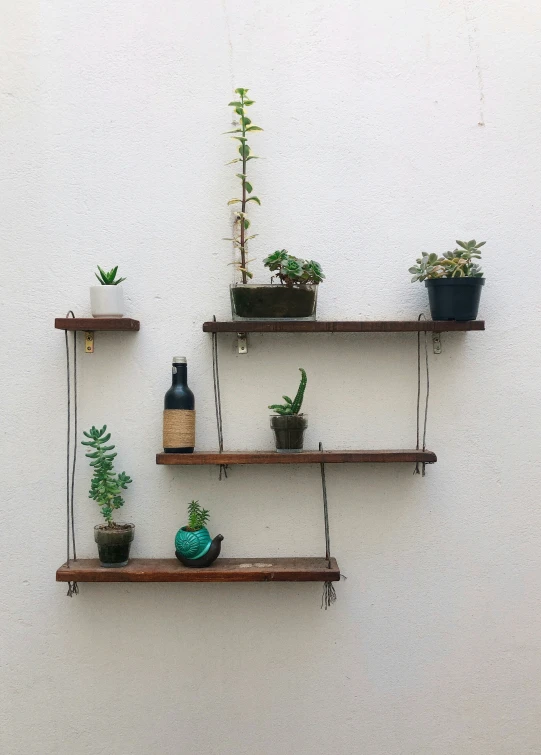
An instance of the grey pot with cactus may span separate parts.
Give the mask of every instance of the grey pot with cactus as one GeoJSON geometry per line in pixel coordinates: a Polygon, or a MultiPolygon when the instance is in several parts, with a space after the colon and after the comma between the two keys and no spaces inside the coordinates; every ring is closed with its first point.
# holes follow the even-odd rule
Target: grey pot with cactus
{"type": "Polygon", "coordinates": [[[304,435],[308,422],[307,416],[301,413],[302,404],[307,383],[307,376],[304,368],[299,368],[301,375],[300,383],[294,399],[284,394],[284,404],[273,404],[268,407],[277,413],[271,416],[270,424],[274,433],[277,452],[285,453],[298,452],[303,450],[304,435]]]}

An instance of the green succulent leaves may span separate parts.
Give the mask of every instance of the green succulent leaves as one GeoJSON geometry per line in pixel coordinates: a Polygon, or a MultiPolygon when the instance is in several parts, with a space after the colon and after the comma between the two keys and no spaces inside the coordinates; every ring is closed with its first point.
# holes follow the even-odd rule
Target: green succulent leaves
{"type": "Polygon", "coordinates": [[[236,174],[241,183],[241,197],[230,200],[227,205],[241,204],[240,210],[235,213],[233,244],[240,251],[240,260],[234,263],[241,274],[243,283],[247,283],[248,279],[253,278],[252,273],[248,270],[247,249],[247,239],[245,232],[250,226],[250,222],[246,215],[247,204],[251,201],[261,206],[261,200],[253,194],[253,187],[247,176],[247,162],[258,157],[251,154],[247,133],[264,130],[258,126],[254,125],[246,113],[246,108],[254,104],[254,100],[247,98],[248,88],[236,88],[235,93],[239,98],[230,102],[228,106],[233,107],[235,115],[238,116],[239,127],[225,133],[232,134],[231,138],[240,142],[238,149],[239,156],[227,164],[242,163],[242,172],[236,174]]]}
{"type": "Polygon", "coordinates": [[[117,285],[121,283],[126,279],[125,277],[115,280],[118,269],[118,266],[114,267],[111,271],[105,272],[98,264],[99,276],[96,272],[95,274],[101,285],[117,285]]]}
{"type": "Polygon", "coordinates": [[[90,466],[94,468],[89,497],[97,502],[101,508],[101,512],[109,526],[114,527],[113,516],[114,510],[119,509],[125,503],[120,493],[121,489],[125,490],[132,480],[128,475],[123,472],[116,474],[113,467],[113,460],[117,454],[112,452],[115,447],[113,444],[106,445],[110,440],[111,434],[106,432],[108,427],[104,425],[100,430],[93,426],[88,432],[82,432],[90,440],[81,443],[95,450],[86,454],[87,458],[91,459],[90,466]]]}
{"type": "Polygon", "coordinates": [[[284,416],[298,415],[302,406],[305,391],[307,383],[307,376],[305,371],[303,368],[299,368],[301,375],[300,383],[294,400],[285,395],[282,397],[286,403],[270,405],[268,408],[274,411],[278,414],[284,416]]]}
{"type": "Polygon", "coordinates": [[[421,257],[416,260],[417,265],[410,267],[409,271],[412,275],[411,282],[422,281],[429,279],[463,277],[483,277],[483,273],[479,263],[474,260],[481,260],[481,253],[480,249],[487,242],[478,242],[474,239],[467,242],[457,240],[456,243],[459,248],[445,253],[440,258],[436,253],[428,254],[424,253],[421,257]]]}
{"type": "Polygon", "coordinates": [[[188,529],[194,531],[200,530],[205,527],[210,517],[210,513],[209,510],[205,509],[200,506],[198,501],[192,500],[188,505],[188,529]]]}
{"type": "Polygon", "coordinates": [[[264,260],[264,264],[270,271],[274,272],[277,278],[283,283],[290,286],[305,284],[319,284],[325,277],[320,264],[312,260],[306,261],[291,255],[285,250],[278,250],[270,255],[264,260]]]}

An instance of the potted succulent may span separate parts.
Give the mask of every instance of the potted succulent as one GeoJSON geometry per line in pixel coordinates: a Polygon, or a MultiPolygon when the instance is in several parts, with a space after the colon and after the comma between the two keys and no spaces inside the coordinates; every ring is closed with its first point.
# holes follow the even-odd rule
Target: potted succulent
{"type": "Polygon", "coordinates": [[[134,524],[120,524],[113,521],[113,513],[124,505],[124,501],[121,495],[121,489],[125,490],[132,481],[130,477],[123,472],[117,474],[114,470],[113,461],[117,454],[112,452],[115,447],[113,444],[107,445],[111,437],[105,424],[100,430],[93,426],[89,431],[83,434],[90,439],[81,443],[93,450],[85,455],[91,460],[90,465],[93,469],[93,476],[89,493],[89,497],[98,503],[106,523],[94,527],[94,535],[98,550],[100,565],[104,567],[122,567],[128,565],[130,548],[134,535],[134,524]]]}
{"type": "Polygon", "coordinates": [[[413,275],[411,282],[424,281],[428,290],[432,320],[454,320],[461,321],[476,320],[481,294],[481,288],[485,283],[483,273],[477,260],[481,259],[481,248],[486,242],[477,242],[473,240],[466,242],[456,240],[457,249],[447,252],[441,257],[435,254],[424,254],[416,260],[417,265],[408,269],[413,275]]]}
{"type": "Polygon", "coordinates": [[[261,205],[260,198],[253,194],[253,185],[248,176],[248,162],[258,157],[251,152],[248,140],[250,132],[263,131],[260,127],[253,124],[247,113],[247,108],[254,104],[246,88],[238,88],[234,91],[239,97],[228,105],[234,108],[234,117],[238,119],[238,127],[227,133],[240,143],[238,149],[239,155],[228,164],[240,164],[241,172],[236,174],[240,181],[240,196],[229,200],[228,205],[241,205],[234,212],[233,237],[225,240],[231,241],[239,255],[239,260],[233,263],[241,274],[241,283],[231,285],[232,319],[315,319],[317,300],[317,287],[325,277],[319,264],[312,260],[305,260],[289,254],[286,250],[276,251],[264,260],[264,265],[273,273],[270,284],[252,284],[247,282],[254,277],[247,265],[253,260],[248,259],[248,242],[258,235],[249,233],[250,223],[248,208],[250,202],[261,205]]]}
{"type": "Polygon", "coordinates": [[[277,413],[271,417],[271,427],[274,432],[277,452],[297,452],[303,449],[304,432],[307,426],[307,416],[300,413],[307,381],[306,371],[300,367],[301,381],[296,395],[293,400],[284,394],[283,398],[286,404],[275,404],[268,407],[277,413]]]}
{"type": "Polygon", "coordinates": [[[200,506],[198,501],[192,500],[188,506],[188,524],[178,531],[175,538],[175,553],[180,562],[187,567],[196,568],[206,567],[215,561],[220,553],[223,537],[220,533],[212,540],[206,526],[210,516],[210,512],[200,506]]]}
{"type": "Polygon", "coordinates": [[[99,274],[95,273],[100,285],[90,287],[91,310],[93,317],[100,318],[123,317],[124,313],[124,303],[123,290],[121,284],[126,278],[115,279],[118,270],[118,266],[114,267],[111,271],[106,272],[98,265],[99,274]]]}

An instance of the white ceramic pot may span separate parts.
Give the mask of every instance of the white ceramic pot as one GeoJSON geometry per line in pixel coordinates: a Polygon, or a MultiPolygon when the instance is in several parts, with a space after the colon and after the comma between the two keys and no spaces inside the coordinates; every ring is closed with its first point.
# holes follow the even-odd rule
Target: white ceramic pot
{"type": "Polygon", "coordinates": [[[92,316],[96,318],[102,318],[123,317],[124,313],[124,302],[123,289],[121,285],[100,285],[90,287],[90,295],[92,316]]]}

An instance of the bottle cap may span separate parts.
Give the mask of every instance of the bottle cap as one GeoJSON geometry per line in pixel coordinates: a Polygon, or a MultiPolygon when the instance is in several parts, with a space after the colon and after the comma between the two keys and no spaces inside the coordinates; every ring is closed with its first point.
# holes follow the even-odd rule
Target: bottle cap
{"type": "Polygon", "coordinates": [[[187,364],[187,361],[186,357],[182,356],[181,357],[177,356],[176,356],[174,357],[173,358],[173,364],[187,364]]]}

